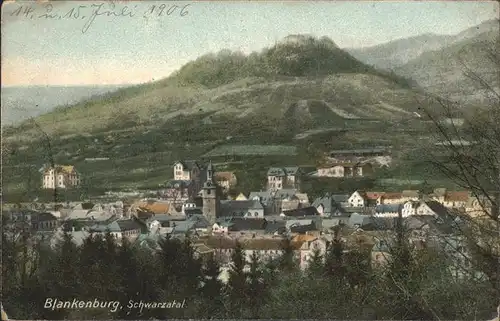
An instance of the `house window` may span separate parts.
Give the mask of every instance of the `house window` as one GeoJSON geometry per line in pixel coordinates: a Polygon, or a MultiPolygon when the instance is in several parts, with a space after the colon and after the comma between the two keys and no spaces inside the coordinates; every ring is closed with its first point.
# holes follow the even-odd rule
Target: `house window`
{"type": "Polygon", "coordinates": [[[258,212],[255,212],[254,215],[256,218],[258,216],[258,212]]]}

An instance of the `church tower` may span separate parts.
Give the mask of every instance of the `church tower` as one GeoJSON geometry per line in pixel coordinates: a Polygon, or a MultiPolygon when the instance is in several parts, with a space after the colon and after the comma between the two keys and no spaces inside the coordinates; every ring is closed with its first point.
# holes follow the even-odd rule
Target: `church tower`
{"type": "Polygon", "coordinates": [[[203,208],[203,214],[211,224],[214,224],[219,214],[220,198],[219,188],[214,180],[214,172],[211,161],[206,169],[207,177],[206,181],[203,186],[202,190],[203,208]]]}

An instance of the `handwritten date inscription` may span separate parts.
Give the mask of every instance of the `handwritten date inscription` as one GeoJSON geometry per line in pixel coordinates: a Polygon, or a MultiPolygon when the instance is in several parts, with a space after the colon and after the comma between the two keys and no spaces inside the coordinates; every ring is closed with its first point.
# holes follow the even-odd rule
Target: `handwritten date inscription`
{"type": "Polygon", "coordinates": [[[119,6],[112,2],[102,3],[96,3],[74,6],[67,10],[59,10],[49,3],[42,6],[32,5],[20,5],[10,13],[10,16],[14,16],[29,19],[40,19],[63,20],[71,19],[85,21],[82,29],[82,33],[86,33],[98,17],[111,17],[132,18],[137,16],[145,18],[155,18],[169,16],[176,16],[183,17],[189,14],[188,8],[190,4],[179,5],[169,4],[148,4],[146,8],[140,9],[138,5],[129,5],[119,6]]]}

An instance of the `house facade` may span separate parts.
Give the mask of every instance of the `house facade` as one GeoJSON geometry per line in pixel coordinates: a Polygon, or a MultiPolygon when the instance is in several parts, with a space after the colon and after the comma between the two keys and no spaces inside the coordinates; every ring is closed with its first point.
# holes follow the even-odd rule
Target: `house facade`
{"type": "Polygon", "coordinates": [[[379,199],[384,193],[380,192],[370,192],[356,191],[349,197],[348,202],[349,206],[354,207],[364,207],[373,206],[377,204],[379,199]]]}
{"type": "Polygon", "coordinates": [[[327,250],[327,243],[325,240],[318,237],[305,234],[307,235],[298,235],[292,239],[292,243],[301,244],[299,251],[299,265],[301,269],[307,269],[310,263],[311,258],[312,258],[315,251],[318,251],[320,255],[324,258],[327,250]]]}
{"type": "MultiPolygon", "coordinates": [[[[257,254],[260,260],[265,261],[278,258],[283,254],[284,243],[284,239],[280,237],[262,238],[241,238],[237,240],[233,238],[222,236],[219,236],[208,239],[206,245],[211,248],[213,248],[216,255],[219,260],[224,263],[230,262],[232,254],[238,241],[242,248],[244,256],[247,262],[251,261],[251,256],[255,253],[257,254]]],[[[300,244],[293,243],[292,246],[295,251],[295,258],[298,259],[299,255],[300,244]]]]}
{"type": "MultiPolygon", "coordinates": [[[[219,260],[226,263],[230,262],[232,254],[237,242],[240,243],[247,262],[251,260],[251,256],[256,253],[262,261],[279,258],[284,253],[285,240],[281,237],[255,238],[242,238],[238,240],[228,237],[218,236],[210,238],[206,241],[206,245],[214,250],[219,260]]],[[[301,269],[307,269],[314,250],[318,249],[321,255],[325,256],[327,244],[326,241],[315,236],[307,235],[298,235],[292,239],[290,244],[294,251],[295,257],[301,269]]]]}
{"type": "Polygon", "coordinates": [[[445,189],[437,189],[430,195],[433,200],[438,202],[444,206],[448,208],[466,208],[470,197],[469,191],[448,191],[445,189]]]}
{"type": "Polygon", "coordinates": [[[343,214],[344,214],[344,212],[340,203],[336,202],[334,198],[330,195],[326,195],[323,197],[317,198],[312,204],[317,210],[320,216],[324,217],[339,216],[343,214]]]}
{"type": "Polygon", "coordinates": [[[275,202],[273,197],[270,191],[263,191],[259,192],[251,192],[248,197],[248,201],[249,200],[259,201],[262,205],[264,209],[264,215],[276,214],[278,212],[274,210],[275,208],[275,202]]]}
{"type": "Polygon", "coordinates": [[[273,167],[268,170],[267,175],[267,186],[268,190],[273,191],[290,188],[298,189],[300,185],[300,177],[302,172],[299,167],[285,167],[281,168],[273,167]]]}
{"type": "Polygon", "coordinates": [[[360,177],[367,176],[373,173],[373,166],[368,163],[363,164],[353,163],[342,163],[338,164],[335,164],[331,166],[327,166],[323,167],[317,169],[317,177],[334,177],[338,178],[343,177],[360,177]]]}
{"type": "Polygon", "coordinates": [[[438,202],[434,201],[426,201],[420,200],[422,201],[409,201],[405,202],[402,206],[401,211],[403,217],[407,217],[415,215],[420,216],[438,216],[445,215],[448,213],[446,208],[438,202]]]}
{"type": "Polygon", "coordinates": [[[192,187],[194,194],[199,193],[206,179],[206,166],[198,161],[190,160],[177,161],[173,166],[174,170],[174,181],[191,181],[192,187]]]}
{"type": "Polygon", "coordinates": [[[124,220],[117,220],[113,221],[108,224],[98,224],[89,228],[88,227],[88,232],[97,233],[104,235],[109,231],[112,236],[120,243],[125,237],[132,242],[136,240],[141,233],[143,227],[134,219],[126,219],[124,220]]]}
{"type": "Polygon", "coordinates": [[[30,210],[25,210],[23,209],[5,214],[10,215],[11,221],[11,226],[23,231],[30,232],[53,231],[57,229],[59,225],[59,221],[55,216],[50,213],[46,212],[41,212],[30,210]]]}
{"type": "Polygon", "coordinates": [[[365,200],[361,192],[356,191],[349,197],[348,202],[351,207],[364,207],[365,205],[365,200]]]}
{"type": "Polygon", "coordinates": [[[204,167],[199,162],[191,160],[186,160],[184,161],[179,161],[174,164],[174,180],[196,180],[200,178],[204,167]]]}
{"type": "Polygon", "coordinates": [[[333,166],[328,166],[317,168],[317,176],[320,177],[344,177],[346,171],[344,166],[340,165],[335,165],[333,166]]]}
{"type": "Polygon", "coordinates": [[[349,206],[354,207],[368,207],[375,206],[380,203],[380,198],[386,193],[382,192],[374,192],[354,191],[356,192],[352,193],[347,202],[348,202],[349,206]]]}
{"type": "Polygon", "coordinates": [[[307,207],[309,206],[309,199],[306,193],[301,193],[296,189],[282,189],[270,194],[271,202],[267,204],[271,206],[270,213],[273,214],[279,214],[284,211],[297,209],[307,207]]]}
{"type": "Polygon", "coordinates": [[[163,189],[161,189],[158,193],[159,198],[168,202],[176,206],[182,206],[182,204],[193,198],[197,195],[197,190],[193,180],[173,180],[166,183],[163,189]]]}
{"type": "Polygon", "coordinates": [[[384,193],[384,194],[380,196],[377,200],[377,205],[383,205],[396,204],[403,203],[403,197],[402,193],[384,193]]]}
{"type": "Polygon", "coordinates": [[[80,174],[75,170],[74,166],[68,165],[57,165],[53,167],[48,167],[43,170],[43,183],[42,187],[45,189],[54,189],[59,188],[63,189],[68,188],[73,188],[79,186],[81,182],[80,174]]]}

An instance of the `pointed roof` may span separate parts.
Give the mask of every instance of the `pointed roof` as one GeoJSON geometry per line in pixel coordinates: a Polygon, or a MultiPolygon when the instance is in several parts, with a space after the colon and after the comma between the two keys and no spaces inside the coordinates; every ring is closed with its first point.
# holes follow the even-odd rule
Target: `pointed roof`
{"type": "Polygon", "coordinates": [[[70,174],[74,172],[75,170],[74,166],[70,165],[61,165],[55,164],[54,168],[50,166],[45,165],[47,166],[42,167],[41,171],[47,171],[51,169],[55,169],[57,173],[58,172],[61,172],[66,174],[70,174]]]}
{"type": "Polygon", "coordinates": [[[267,176],[278,176],[282,177],[287,176],[292,176],[297,175],[300,170],[300,167],[296,166],[289,166],[285,167],[270,167],[267,173],[267,176]]]}
{"type": "Polygon", "coordinates": [[[204,185],[205,188],[212,187],[212,188],[215,187],[213,183],[214,179],[214,171],[213,166],[211,161],[210,161],[206,169],[206,181],[204,185]]]}
{"type": "Polygon", "coordinates": [[[248,198],[242,193],[240,193],[236,198],[235,200],[248,200],[248,198]]]}
{"type": "Polygon", "coordinates": [[[200,169],[204,168],[203,167],[203,165],[197,161],[195,160],[181,160],[174,163],[175,164],[181,163],[185,170],[191,170],[195,167],[197,167],[200,169]]]}
{"type": "Polygon", "coordinates": [[[314,200],[313,204],[311,205],[317,208],[321,205],[323,206],[324,210],[324,212],[329,213],[337,209],[341,210],[341,207],[339,203],[335,201],[335,200],[331,195],[327,194],[323,197],[320,197],[314,200]]]}

